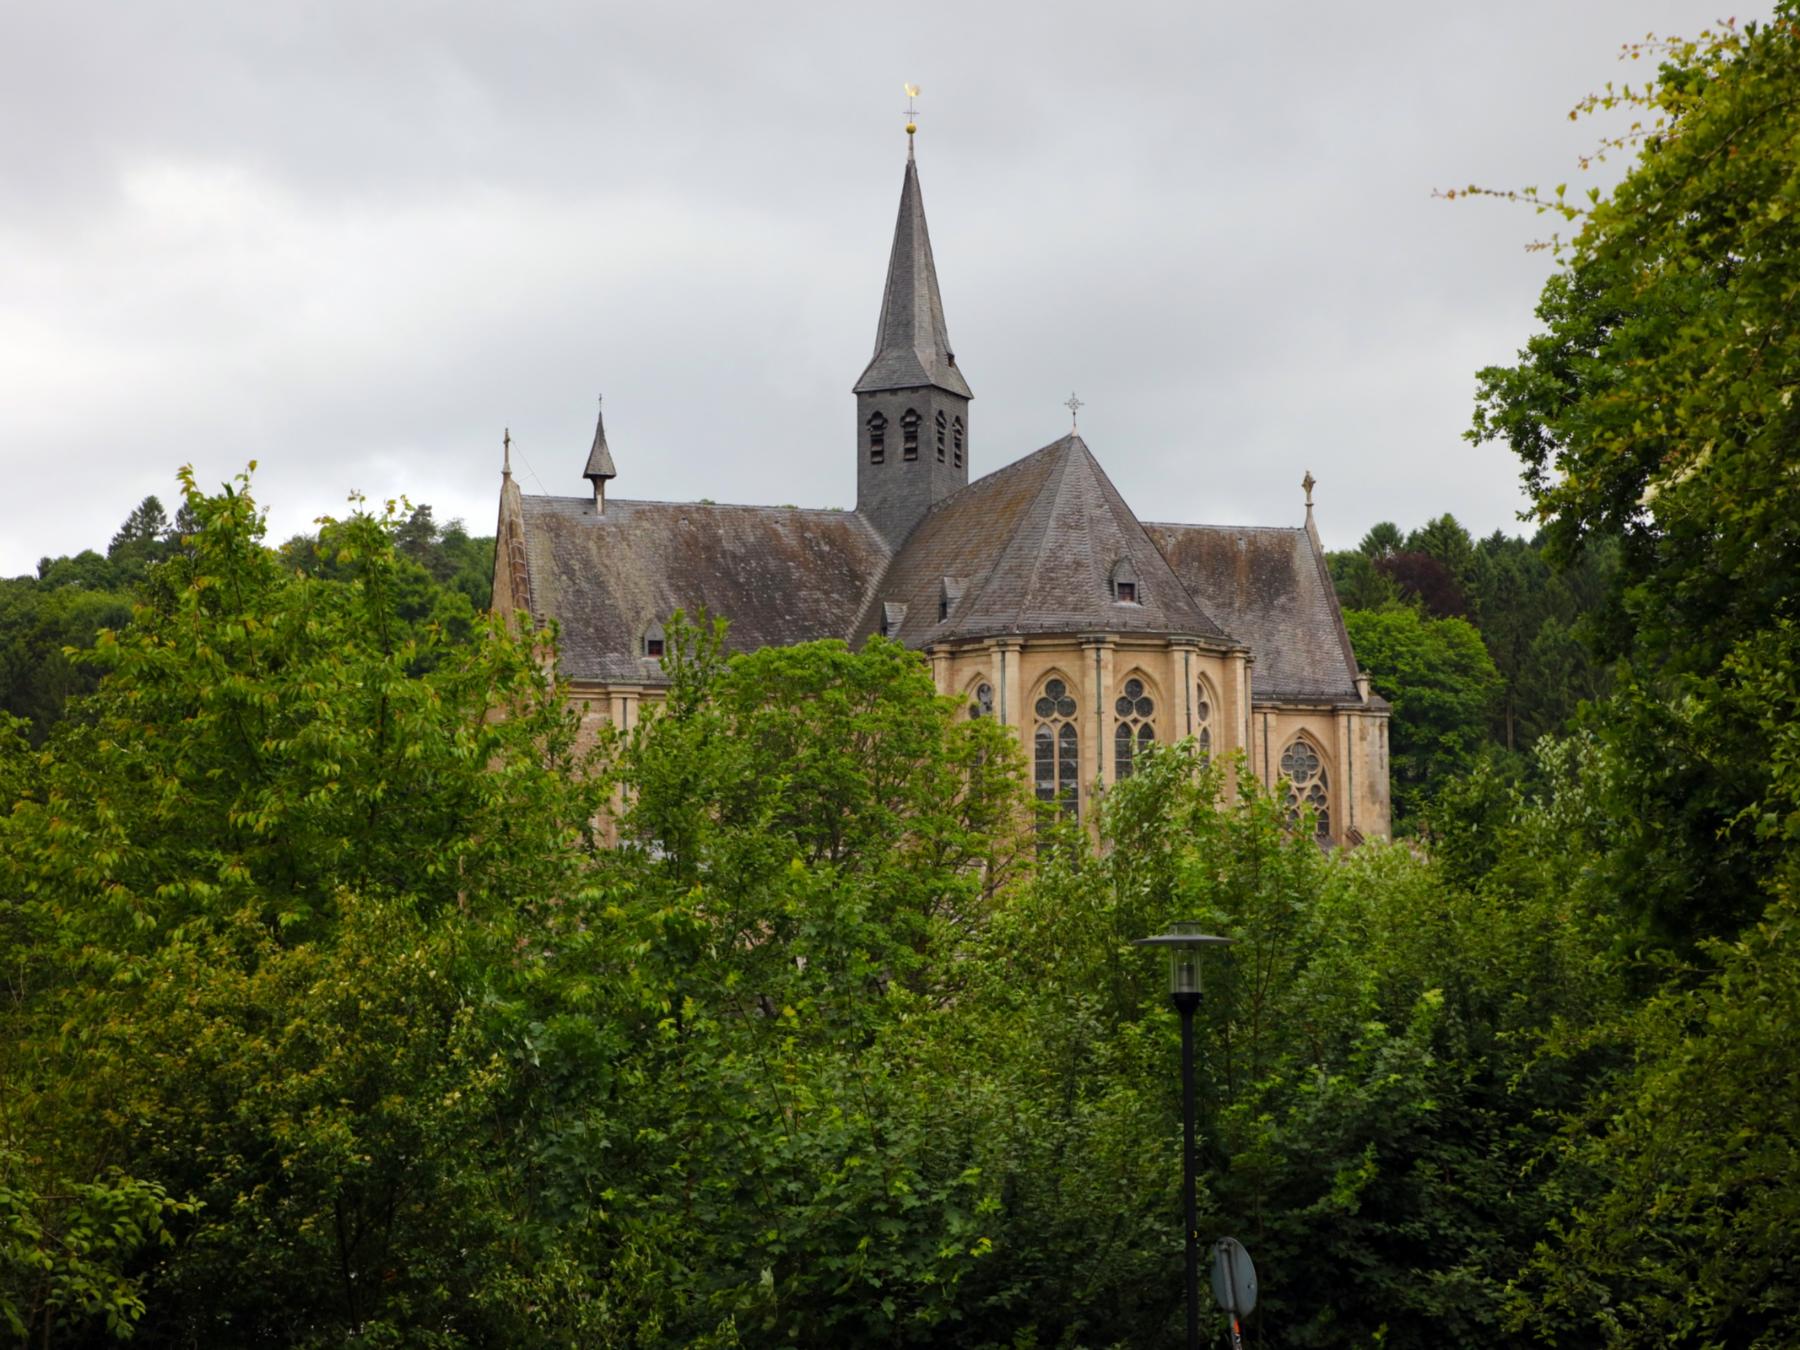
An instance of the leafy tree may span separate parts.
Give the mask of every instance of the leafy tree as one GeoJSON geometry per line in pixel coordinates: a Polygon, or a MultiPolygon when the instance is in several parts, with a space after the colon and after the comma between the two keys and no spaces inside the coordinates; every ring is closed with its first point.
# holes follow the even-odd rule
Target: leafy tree
{"type": "Polygon", "coordinates": [[[1618,810],[1633,823],[1618,851],[1628,899],[1648,931],[1679,944],[1708,933],[1730,933],[1756,913],[1780,856],[1733,823],[1756,809],[1771,784],[1757,709],[1734,674],[1733,657],[1773,624],[1796,618],[1800,549],[1790,457],[1800,415],[1791,400],[1791,376],[1800,348],[1789,314],[1798,224],[1789,206],[1800,180],[1794,109],[1800,69],[1795,5],[1781,0],[1772,20],[1636,50],[1662,61],[1650,85],[1609,90],[1584,104],[1590,110],[1627,104],[1639,112],[1640,155],[1616,191],[1579,208],[1558,188],[1539,203],[1581,223],[1537,309],[1545,331],[1530,341],[1516,365],[1482,371],[1474,439],[1505,441],[1520,457],[1552,560],[1567,566],[1598,541],[1618,546],[1616,621],[1603,630],[1607,654],[1627,657],[1633,670],[1604,717],[1632,788],[1618,810]]]}
{"type": "Polygon", "coordinates": [[[1398,551],[1404,546],[1404,534],[1394,522],[1382,521],[1371,527],[1359,543],[1357,551],[1372,560],[1380,559],[1398,551]]]}
{"type": "Polygon", "coordinates": [[[1418,605],[1433,618],[1467,617],[1468,602],[1455,573],[1441,560],[1426,552],[1408,549],[1389,554],[1376,561],[1374,566],[1392,585],[1401,598],[1418,605]]]}
{"type": "Polygon", "coordinates": [[[1499,676],[1477,630],[1459,618],[1430,619],[1405,606],[1379,611],[1346,611],[1345,622],[1360,663],[1371,674],[1373,687],[1394,705],[1390,729],[1392,791],[1397,821],[1415,815],[1427,805],[1437,785],[1472,766],[1484,740],[1490,710],[1501,686],[1499,676]]]}
{"type": "MultiPolygon", "coordinates": [[[[546,651],[489,626],[464,643],[437,626],[404,623],[389,524],[362,515],[327,528],[341,580],[298,574],[261,546],[257,507],[242,489],[207,498],[184,478],[195,527],[191,552],[169,560],[127,629],[101,633],[93,655],[108,674],[77,720],[62,723],[41,758],[7,768],[24,793],[0,823],[7,930],[19,935],[0,1050],[0,1135],[26,1219],[24,1264],[55,1273],[54,1233],[34,1199],[71,1181],[120,1193],[114,1221],[149,1225],[160,1195],[198,1211],[174,1224],[179,1241],[106,1289],[107,1309],[145,1305],[140,1335],[153,1344],[416,1338],[516,1341],[530,1324],[521,1309],[489,1297],[526,1249],[493,1112],[508,1088],[506,997],[520,960],[515,931],[527,915],[573,891],[597,801],[571,770],[572,717],[544,675],[546,651]]],[[[54,1292],[38,1303],[74,1311],[54,1292]]]]}

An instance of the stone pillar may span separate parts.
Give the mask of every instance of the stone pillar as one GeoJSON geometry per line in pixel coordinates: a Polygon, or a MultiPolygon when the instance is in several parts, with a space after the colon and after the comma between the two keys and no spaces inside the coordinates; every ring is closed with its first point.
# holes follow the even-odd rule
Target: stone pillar
{"type": "MultiPolygon", "coordinates": [[[[994,662],[996,685],[996,717],[1004,725],[1025,725],[1029,723],[1025,702],[1028,692],[1022,684],[1022,643],[1020,639],[1008,638],[994,641],[991,646],[994,662]]],[[[1028,741],[1025,749],[1029,752],[1030,746],[1028,741]]]]}
{"type": "Polygon", "coordinates": [[[1114,781],[1110,759],[1106,752],[1110,742],[1108,713],[1111,707],[1116,648],[1112,637],[1104,635],[1086,635],[1081,638],[1082,664],[1081,684],[1085,694],[1081,704],[1079,725],[1084,747],[1091,743],[1091,749],[1083,749],[1082,764],[1084,789],[1097,782],[1103,789],[1114,781]]]}

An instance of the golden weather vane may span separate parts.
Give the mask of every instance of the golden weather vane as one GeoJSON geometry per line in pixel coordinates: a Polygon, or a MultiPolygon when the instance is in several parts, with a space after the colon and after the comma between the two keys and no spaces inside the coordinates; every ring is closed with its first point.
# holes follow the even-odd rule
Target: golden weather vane
{"type": "Polygon", "coordinates": [[[910,138],[916,131],[916,109],[914,105],[914,101],[921,91],[919,86],[910,82],[903,85],[904,90],[908,98],[908,108],[904,111],[907,118],[905,130],[910,138]]]}

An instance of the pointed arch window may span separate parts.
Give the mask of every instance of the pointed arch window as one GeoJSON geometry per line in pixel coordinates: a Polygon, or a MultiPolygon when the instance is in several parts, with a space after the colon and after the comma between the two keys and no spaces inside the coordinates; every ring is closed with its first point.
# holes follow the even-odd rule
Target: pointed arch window
{"type": "Polygon", "coordinates": [[[961,417],[956,417],[952,422],[953,467],[959,470],[963,468],[964,462],[964,425],[961,417]]]}
{"type": "Polygon", "coordinates": [[[1045,682],[1034,706],[1037,723],[1034,734],[1034,792],[1040,802],[1058,804],[1064,815],[1079,815],[1079,734],[1076,727],[1077,704],[1063,679],[1051,678],[1045,682]]]}
{"type": "Polygon", "coordinates": [[[1115,732],[1115,778],[1122,780],[1131,776],[1136,757],[1147,752],[1155,744],[1156,736],[1154,725],[1155,702],[1142,678],[1133,677],[1126,680],[1115,702],[1116,723],[1115,732]]]}
{"type": "Polygon", "coordinates": [[[883,464],[885,457],[885,436],[887,420],[883,414],[878,411],[869,416],[867,423],[869,459],[872,464],[883,464]]]}
{"type": "Polygon", "coordinates": [[[941,409],[935,416],[935,441],[937,462],[944,463],[946,458],[947,428],[947,416],[941,409]]]}
{"type": "Polygon", "coordinates": [[[1322,842],[1328,841],[1331,833],[1328,776],[1324,763],[1316,747],[1303,735],[1292,740],[1282,754],[1280,764],[1281,775],[1286,781],[1285,807],[1290,825],[1296,828],[1300,825],[1303,811],[1309,808],[1313,811],[1316,837],[1322,842]]]}
{"type": "Polygon", "coordinates": [[[1205,681],[1201,680],[1196,685],[1194,711],[1194,734],[1198,750],[1203,760],[1210,760],[1213,747],[1212,728],[1214,701],[1210,690],[1205,681]]]}
{"type": "Polygon", "coordinates": [[[918,456],[919,429],[921,419],[919,413],[913,409],[907,409],[901,419],[903,459],[909,461],[916,460],[918,456]]]}
{"type": "Polygon", "coordinates": [[[994,691],[992,685],[983,681],[977,683],[970,691],[970,700],[968,710],[969,717],[973,720],[984,718],[992,718],[994,714],[994,691]]]}

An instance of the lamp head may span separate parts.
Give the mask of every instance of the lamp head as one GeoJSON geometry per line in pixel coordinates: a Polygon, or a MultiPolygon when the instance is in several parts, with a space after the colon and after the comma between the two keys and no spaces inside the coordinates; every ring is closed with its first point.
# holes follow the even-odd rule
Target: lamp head
{"type": "Polygon", "coordinates": [[[1235,940],[1203,933],[1197,922],[1184,921],[1172,923],[1167,933],[1133,941],[1133,945],[1165,949],[1168,953],[1170,964],[1170,992],[1172,996],[1197,995],[1201,992],[1199,957],[1205,948],[1232,944],[1235,940]]]}

